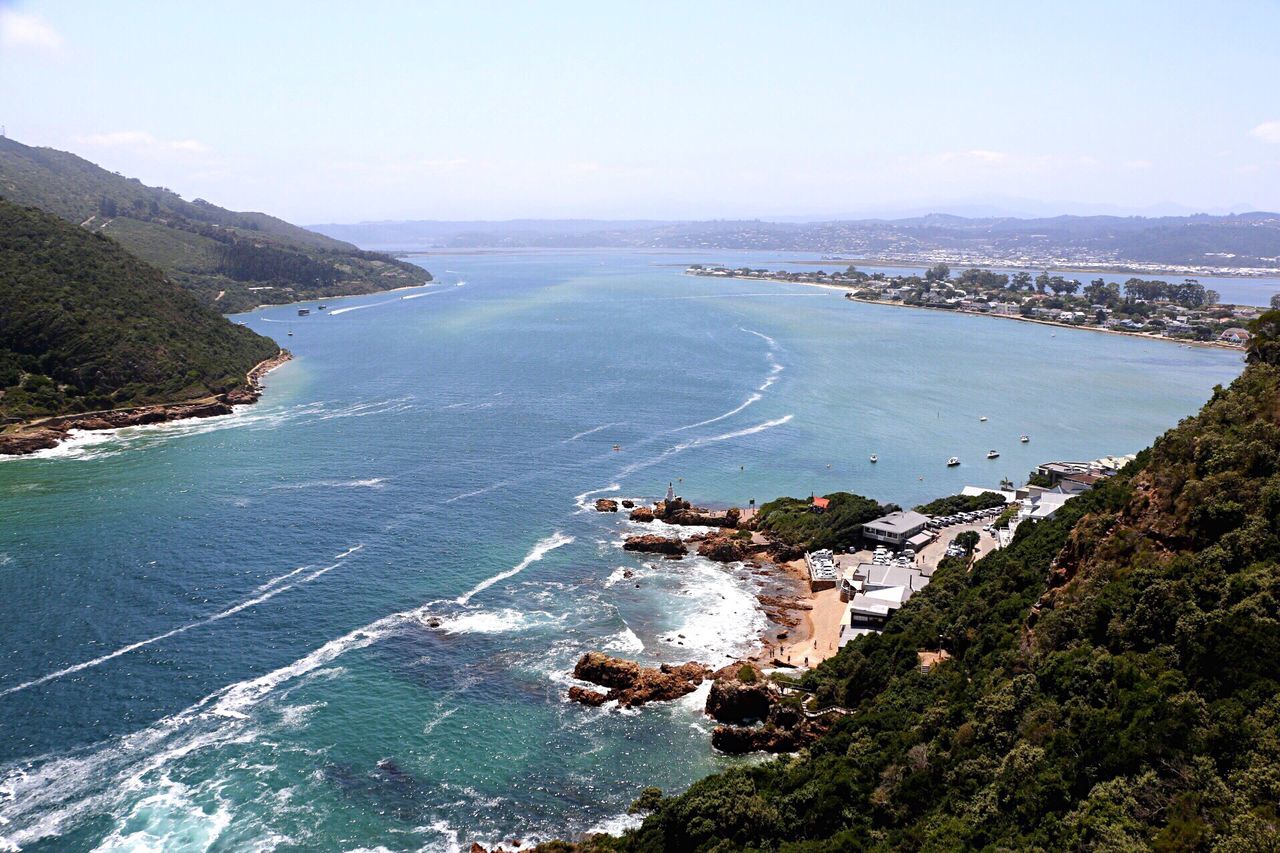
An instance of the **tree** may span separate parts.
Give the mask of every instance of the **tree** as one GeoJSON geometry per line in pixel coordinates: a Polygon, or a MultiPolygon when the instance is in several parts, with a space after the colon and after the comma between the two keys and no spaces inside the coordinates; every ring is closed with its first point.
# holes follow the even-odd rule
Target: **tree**
{"type": "Polygon", "coordinates": [[[1045,293],[1049,286],[1051,278],[1046,270],[1036,277],[1035,282],[1035,287],[1038,292],[1045,293]]]}
{"type": "Polygon", "coordinates": [[[1015,290],[1028,290],[1032,289],[1032,278],[1029,272],[1021,271],[1014,274],[1011,282],[1015,290]]]}
{"type": "Polygon", "coordinates": [[[1276,293],[1271,297],[1270,302],[1270,307],[1273,309],[1280,310],[1280,293],[1276,293]]]}
{"type": "Polygon", "coordinates": [[[1250,363],[1264,363],[1280,367],[1280,309],[1274,309],[1266,312],[1252,322],[1249,328],[1251,337],[1247,345],[1246,361],[1250,363]]]}
{"type": "Polygon", "coordinates": [[[949,279],[950,275],[950,267],[944,263],[938,263],[926,270],[925,275],[925,280],[936,281],[945,281],[949,279]]]}
{"type": "MultiPolygon", "coordinates": [[[[1204,292],[1204,306],[1211,306],[1221,304],[1221,297],[1218,291],[1210,289],[1206,289],[1204,292]]],[[[1274,297],[1273,299],[1273,307],[1276,307],[1274,297]]]]}

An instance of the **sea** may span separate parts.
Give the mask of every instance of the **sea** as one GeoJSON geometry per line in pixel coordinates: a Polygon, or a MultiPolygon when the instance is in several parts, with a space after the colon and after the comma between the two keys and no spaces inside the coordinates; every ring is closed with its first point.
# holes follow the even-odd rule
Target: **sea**
{"type": "Polygon", "coordinates": [[[684,276],[688,262],[780,267],[794,254],[529,251],[415,255],[436,277],[427,287],[318,303],[265,308],[232,318],[286,345],[296,358],[268,375],[263,400],[226,417],[78,435],[55,450],[0,462],[0,850],[466,850],[471,843],[531,842],[631,826],[626,808],[650,784],[674,794],[705,775],[755,758],[727,758],[711,749],[704,689],[679,700],[626,711],[566,702],[575,659],[593,649],[650,663],[696,660],[717,665],[757,650],[766,621],[755,599],[761,580],[705,560],[656,561],[621,550],[622,537],[640,527],[592,506],[599,496],[653,501],[671,488],[700,505],[718,507],[847,490],[906,506],[1007,478],[1021,482],[1038,462],[1138,452],[1243,369],[1239,353],[973,316],[855,303],[819,287],[684,276]]]}

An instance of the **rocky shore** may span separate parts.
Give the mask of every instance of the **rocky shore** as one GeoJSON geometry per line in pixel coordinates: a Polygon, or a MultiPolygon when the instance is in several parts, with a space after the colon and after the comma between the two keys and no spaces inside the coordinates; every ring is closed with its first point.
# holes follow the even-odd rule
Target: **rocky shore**
{"type": "Polygon", "coordinates": [[[701,663],[690,662],[676,666],[664,663],[658,667],[645,667],[633,661],[612,657],[600,652],[589,652],[579,659],[573,673],[574,677],[608,689],[604,692],[577,685],[569,687],[567,699],[595,708],[614,700],[621,707],[630,708],[657,701],[670,701],[694,692],[707,678],[712,681],[703,712],[719,723],[712,733],[712,745],[721,752],[736,754],[760,751],[777,753],[795,751],[814,741],[829,727],[823,718],[806,715],[798,697],[786,697],[775,683],[767,679],[758,665],[749,661],[737,661],[714,672],[701,663]]]}
{"type": "Polygon", "coordinates": [[[0,435],[0,455],[23,455],[54,447],[67,438],[71,430],[104,430],[152,424],[185,419],[213,417],[232,413],[234,406],[256,402],[262,395],[262,378],[270,371],[292,358],[290,351],[281,349],[277,355],[258,364],[247,374],[245,386],[212,397],[172,404],[157,404],[128,408],[50,417],[11,427],[0,435]]]}

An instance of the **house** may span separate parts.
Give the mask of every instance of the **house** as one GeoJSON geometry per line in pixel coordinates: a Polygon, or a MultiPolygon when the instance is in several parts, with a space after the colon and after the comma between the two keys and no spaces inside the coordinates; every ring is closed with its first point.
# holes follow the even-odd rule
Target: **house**
{"type": "Polygon", "coordinates": [[[1219,341],[1240,345],[1247,344],[1251,336],[1249,332],[1242,328],[1229,328],[1223,332],[1219,337],[1219,341]]]}
{"type": "Polygon", "coordinates": [[[816,513],[821,513],[826,512],[829,507],[829,498],[812,496],[811,499],[811,510],[816,513]]]}
{"type": "Polygon", "coordinates": [[[913,511],[897,511],[862,525],[862,532],[864,538],[885,544],[896,549],[910,546],[918,550],[932,541],[933,535],[925,530],[929,520],[927,516],[913,511]]]}

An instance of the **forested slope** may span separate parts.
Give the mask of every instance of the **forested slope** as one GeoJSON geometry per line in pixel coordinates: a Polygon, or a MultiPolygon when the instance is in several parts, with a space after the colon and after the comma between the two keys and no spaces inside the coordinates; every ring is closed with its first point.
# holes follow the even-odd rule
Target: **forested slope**
{"type": "Polygon", "coordinates": [[[277,354],[277,343],[229,321],[166,278],[160,270],[137,259],[112,240],[70,224],[49,213],[0,201],[0,417],[9,419],[188,399],[229,390],[244,383],[246,373],[257,363],[277,354]]]}
{"type": "Polygon", "coordinates": [[[261,213],[230,211],[200,199],[188,202],[169,189],[152,187],[109,171],[68,152],[28,146],[0,136],[0,198],[46,210],[84,228],[110,236],[140,258],[161,268],[172,280],[193,291],[203,301],[227,313],[259,305],[354,293],[366,293],[426,283],[432,278],[424,269],[382,254],[369,252],[261,213]]]}
{"type": "Polygon", "coordinates": [[[1020,527],[1012,546],[980,559],[971,572],[952,561],[888,623],[886,632],[854,642],[805,679],[822,700],[854,710],[806,753],[710,777],[660,804],[640,829],[620,839],[601,837],[581,843],[582,850],[674,851],[904,849],[1275,850],[1280,833],[1280,359],[1280,311],[1260,322],[1249,368],[1228,389],[1218,389],[1202,411],[1162,436],[1119,476],[1067,504],[1054,520],[1020,527]],[[943,648],[952,656],[926,675],[917,669],[917,650],[943,648]]]}

